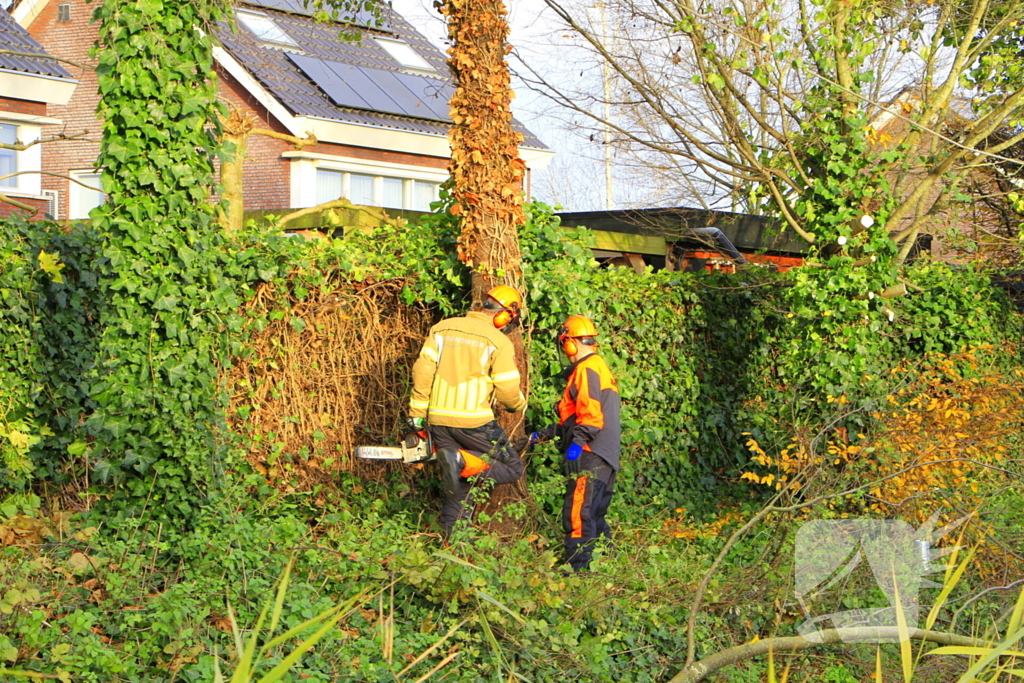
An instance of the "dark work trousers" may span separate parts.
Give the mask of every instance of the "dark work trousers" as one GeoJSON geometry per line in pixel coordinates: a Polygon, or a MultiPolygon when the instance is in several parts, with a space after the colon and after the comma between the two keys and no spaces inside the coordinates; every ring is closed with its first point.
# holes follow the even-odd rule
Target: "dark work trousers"
{"type": "MultiPolygon", "coordinates": [[[[431,425],[429,429],[433,447],[437,450],[444,448],[463,449],[486,460],[490,467],[474,477],[476,481],[487,479],[499,484],[510,484],[524,475],[524,464],[519,456],[510,445],[506,434],[495,420],[480,427],[465,428],[431,425]]],[[[446,538],[450,536],[456,521],[471,519],[473,511],[473,500],[464,506],[474,485],[466,478],[459,478],[455,495],[445,499],[441,509],[440,522],[446,538]]]]}
{"type": "Polygon", "coordinates": [[[601,536],[611,541],[611,530],[605,519],[614,490],[616,472],[599,456],[585,451],[581,456],[583,472],[578,475],[568,475],[562,515],[565,554],[563,560],[576,571],[587,569],[592,559],[593,544],[601,536]]]}

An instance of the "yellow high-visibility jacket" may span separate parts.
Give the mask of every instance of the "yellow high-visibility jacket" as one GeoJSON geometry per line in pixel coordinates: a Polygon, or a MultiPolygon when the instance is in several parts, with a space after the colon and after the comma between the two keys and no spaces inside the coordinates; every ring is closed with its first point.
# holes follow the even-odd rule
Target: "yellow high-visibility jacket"
{"type": "Polygon", "coordinates": [[[494,398],[509,410],[518,411],[525,409],[527,402],[519,387],[520,375],[515,363],[513,346],[509,339],[493,326],[490,315],[470,311],[466,316],[447,319],[433,326],[412,369],[413,388],[410,403],[410,417],[426,417],[428,424],[465,428],[479,427],[494,419],[491,404],[494,398]]]}

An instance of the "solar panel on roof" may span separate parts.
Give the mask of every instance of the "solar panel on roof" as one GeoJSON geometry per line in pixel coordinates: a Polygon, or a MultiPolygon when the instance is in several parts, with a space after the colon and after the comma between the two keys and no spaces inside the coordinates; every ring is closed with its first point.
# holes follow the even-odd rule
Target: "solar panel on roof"
{"type": "Polygon", "coordinates": [[[289,53],[287,57],[321,90],[338,106],[438,121],[449,121],[447,103],[452,91],[451,86],[432,78],[360,66],[289,53]]]}
{"type": "Polygon", "coordinates": [[[454,92],[454,88],[450,83],[422,76],[403,73],[394,73],[395,77],[404,84],[409,91],[432,112],[436,120],[449,121],[449,102],[454,92]]]}
{"type": "Polygon", "coordinates": [[[386,92],[391,99],[395,101],[399,108],[401,113],[421,118],[434,118],[438,115],[424,102],[422,97],[416,96],[398,77],[398,73],[367,67],[361,67],[362,71],[379,87],[386,92]]]}
{"type": "Polygon", "coordinates": [[[370,103],[356,92],[344,79],[328,66],[329,62],[323,60],[288,52],[287,57],[301,69],[336,105],[364,109],[373,109],[370,103]]]}
{"type": "Polygon", "coordinates": [[[405,113],[400,105],[386,93],[384,89],[375,82],[371,75],[366,73],[362,67],[344,63],[331,61],[327,62],[333,71],[363,99],[368,103],[370,110],[401,114],[405,113]]]}

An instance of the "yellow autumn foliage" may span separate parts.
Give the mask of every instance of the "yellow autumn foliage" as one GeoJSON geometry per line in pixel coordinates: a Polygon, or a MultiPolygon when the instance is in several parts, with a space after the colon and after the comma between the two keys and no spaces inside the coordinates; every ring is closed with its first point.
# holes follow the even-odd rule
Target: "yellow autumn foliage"
{"type": "MultiPolygon", "coordinates": [[[[974,351],[933,357],[927,365],[901,365],[891,372],[895,389],[872,414],[875,426],[870,435],[851,435],[839,428],[824,445],[814,448],[812,439],[800,438],[771,456],[750,436],[747,445],[759,470],[741,473],[741,479],[780,490],[784,487],[805,499],[831,491],[840,492],[871,483],[862,496],[832,502],[828,507],[847,513],[871,513],[923,521],[939,507],[968,513],[980,503],[981,496],[1007,474],[1003,464],[1011,459],[1024,423],[1024,371],[983,368],[974,351]],[[801,491],[809,481],[815,485],[801,491]]],[[[828,401],[843,406],[843,396],[828,401]]]]}

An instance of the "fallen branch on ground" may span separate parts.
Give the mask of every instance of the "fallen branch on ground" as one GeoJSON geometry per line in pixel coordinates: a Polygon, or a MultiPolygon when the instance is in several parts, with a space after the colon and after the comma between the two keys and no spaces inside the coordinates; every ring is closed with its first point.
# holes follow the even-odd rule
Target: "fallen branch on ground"
{"type": "MultiPolygon", "coordinates": [[[[703,680],[710,674],[726,666],[767,653],[793,652],[820,646],[840,643],[871,642],[899,642],[899,630],[897,626],[885,627],[865,627],[824,630],[813,634],[813,640],[800,636],[772,638],[750,642],[723,650],[687,666],[667,683],[697,683],[703,680]]],[[[990,647],[991,643],[965,636],[921,629],[907,629],[908,637],[913,640],[919,640],[944,645],[979,647],[990,647]]]]}

